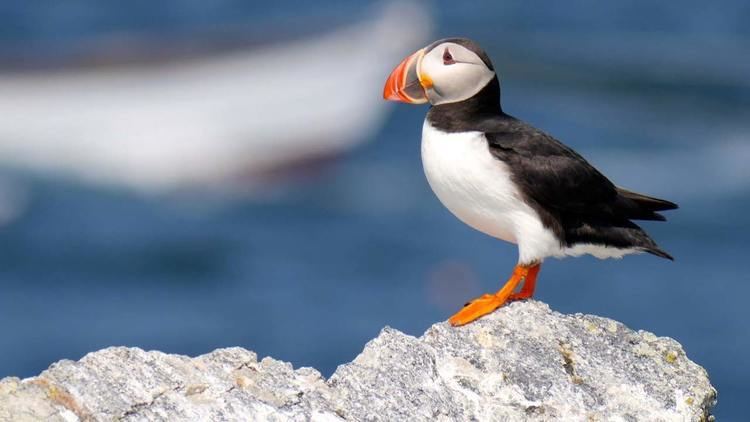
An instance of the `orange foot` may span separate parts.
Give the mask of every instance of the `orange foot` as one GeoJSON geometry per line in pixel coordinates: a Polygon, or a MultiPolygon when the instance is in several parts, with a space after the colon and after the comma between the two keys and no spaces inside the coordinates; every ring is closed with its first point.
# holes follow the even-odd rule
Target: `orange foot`
{"type": "Polygon", "coordinates": [[[507,301],[511,301],[524,300],[533,297],[536,285],[537,276],[539,272],[541,264],[537,264],[530,267],[524,281],[522,289],[517,293],[513,293],[508,297],[507,301]]]}
{"type": "Polygon", "coordinates": [[[464,325],[492,312],[510,300],[517,300],[529,298],[533,295],[535,287],[536,278],[540,268],[540,264],[533,264],[528,266],[524,265],[517,265],[514,269],[513,273],[510,278],[502,288],[496,294],[485,294],[480,297],[475,299],[468,303],[458,312],[449,318],[449,323],[454,326],[464,325]],[[513,295],[513,292],[522,280],[525,280],[523,288],[519,293],[513,295]]]}

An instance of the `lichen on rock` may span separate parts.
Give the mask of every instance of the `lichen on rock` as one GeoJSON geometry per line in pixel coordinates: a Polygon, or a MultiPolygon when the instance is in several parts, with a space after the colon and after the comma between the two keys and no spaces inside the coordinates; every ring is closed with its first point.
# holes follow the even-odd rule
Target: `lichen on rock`
{"type": "Polygon", "coordinates": [[[613,320],[587,315],[562,315],[539,301],[515,302],[472,324],[456,328],[444,323],[435,324],[419,339],[387,327],[350,363],[341,365],[328,380],[312,368],[293,369],[290,364],[269,358],[258,360],[255,353],[239,348],[220,349],[194,358],[118,346],[91,353],[76,362],[59,361],[38,376],[29,379],[7,378],[0,380],[0,421],[52,420],[67,421],[122,421],[327,420],[553,420],[709,420],[717,396],[704,369],[687,358],[679,342],[643,331],[635,332],[613,320]]]}

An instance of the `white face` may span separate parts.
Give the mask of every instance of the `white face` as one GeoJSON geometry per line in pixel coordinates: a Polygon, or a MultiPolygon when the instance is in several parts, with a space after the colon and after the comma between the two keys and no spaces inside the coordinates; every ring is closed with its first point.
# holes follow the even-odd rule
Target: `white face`
{"type": "Polygon", "coordinates": [[[420,60],[417,71],[430,103],[436,105],[463,101],[472,97],[488,84],[495,77],[495,72],[486,66],[481,58],[470,50],[458,44],[450,42],[446,42],[438,45],[431,50],[420,60]]]}

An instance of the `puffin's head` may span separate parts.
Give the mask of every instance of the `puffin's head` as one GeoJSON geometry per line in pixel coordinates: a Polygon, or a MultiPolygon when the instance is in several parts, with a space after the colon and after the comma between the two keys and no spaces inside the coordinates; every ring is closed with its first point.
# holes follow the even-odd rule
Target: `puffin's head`
{"type": "Polygon", "coordinates": [[[384,87],[383,97],[388,100],[417,104],[428,102],[435,105],[458,102],[471,98],[495,78],[494,68],[486,53],[473,41],[462,38],[450,38],[439,40],[409,56],[398,65],[389,76],[384,87]]]}

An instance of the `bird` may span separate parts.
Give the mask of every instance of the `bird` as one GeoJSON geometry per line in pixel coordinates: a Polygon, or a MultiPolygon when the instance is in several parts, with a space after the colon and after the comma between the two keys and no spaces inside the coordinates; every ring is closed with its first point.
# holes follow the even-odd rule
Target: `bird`
{"type": "Polygon", "coordinates": [[[466,38],[446,38],[434,42],[410,55],[397,65],[387,79],[383,91],[383,99],[405,103],[430,105],[422,127],[421,156],[424,172],[430,186],[442,204],[463,223],[487,235],[518,245],[518,261],[506,283],[495,294],[485,294],[469,302],[448,320],[452,326],[465,325],[492,312],[507,302],[532,298],[535,290],[538,273],[545,258],[590,255],[603,259],[645,252],[665,259],[674,260],[634,220],[666,221],[660,212],[679,208],[675,203],[639,193],[617,186],[579,154],[547,133],[504,112],[501,103],[500,83],[494,66],[486,52],[475,42],[466,38]]]}

